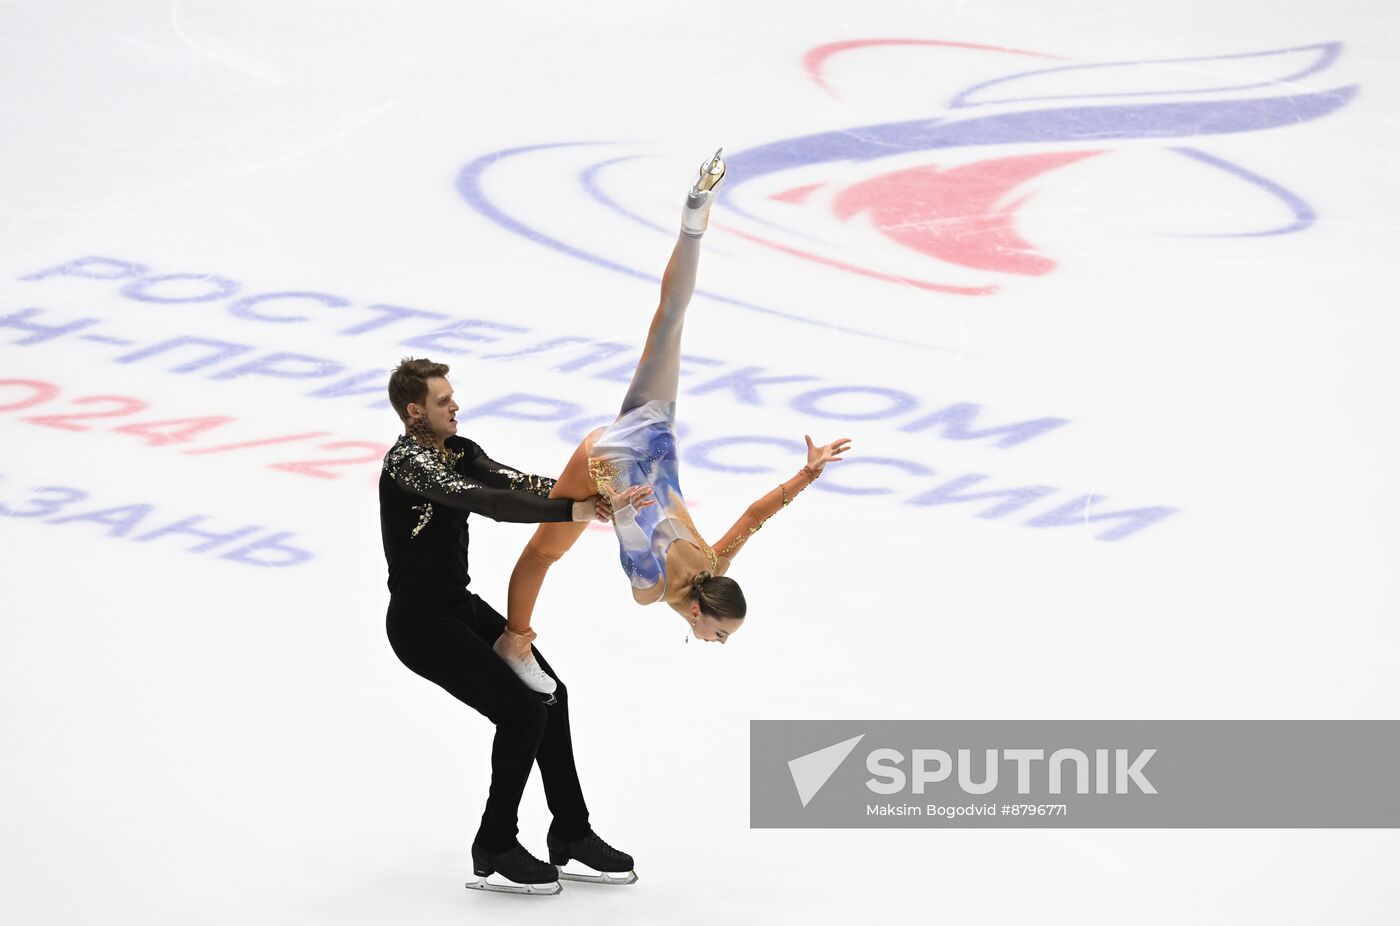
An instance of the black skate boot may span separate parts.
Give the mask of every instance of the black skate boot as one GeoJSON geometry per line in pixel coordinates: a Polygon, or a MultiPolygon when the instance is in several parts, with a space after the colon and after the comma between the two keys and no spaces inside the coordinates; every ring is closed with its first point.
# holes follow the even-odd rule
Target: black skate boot
{"type": "Polygon", "coordinates": [[[558,868],[558,875],[561,879],[608,884],[630,884],[637,881],[633,858],[607,844],[590,829],[584,836],[576,840],[566,842],[552,835],[546,836],[550,862],[558,868]],[[593,874],[564,872],[563,866],[573,859],[594,870],[593,874]]]}
{"type": "Polygon", "coordinates": [[[478,880],[464,885],[469,889],[514,893],[551,895],[560,893],[563,887],[558,882],[558,871],[553,865],[547,864],[531,855],[517,840],[514,845],[500,852],[490,853],[474,843],[472,849],[474,872],[478,880]],[[498,872],[511,883],[504,884],[488,882],[488,876],[498,872]]]}

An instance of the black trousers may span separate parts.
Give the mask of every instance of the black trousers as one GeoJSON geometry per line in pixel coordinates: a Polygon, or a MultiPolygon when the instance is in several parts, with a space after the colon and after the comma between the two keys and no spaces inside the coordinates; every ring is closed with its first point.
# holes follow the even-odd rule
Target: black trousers
{"type": "Polygon", "coordinates": [[[491,758],[491,786],[475,842],[490,852],[510,847],[518,836],[518,807],[533,763],[538,763],[552,820],[549,833],[566,840],[578,839],[589,830],[588,813],[575,767],[569,721],[569,700],[566,686],[537,649],[533,652],[542,669],[557,681],[556,704],[545,706],[541,695],[531,690],[491,648],[507,624],[504,617],[477,595],[465,590],[447,595],[392,595],[386,618],[387,636],[396,655],[409,669],[438,685],[491,720],[496,726],[491,758]]]}

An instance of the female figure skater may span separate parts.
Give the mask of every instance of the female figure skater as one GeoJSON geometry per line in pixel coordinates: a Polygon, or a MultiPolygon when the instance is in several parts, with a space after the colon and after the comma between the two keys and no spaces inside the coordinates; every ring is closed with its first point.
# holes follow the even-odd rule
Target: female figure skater
{"type": "MultiPolygon", "coordinates": [[[[725,167],[719,152],[703,166],[683,210],[681,232],[663,276],[660,303],[618,417],[610,426],[592,431],[576,449],[549,496],[584,500],[598,493],[610,499],[623,568],[631,580],[634,600],[643,605],[663,601],[686,620],[697,639],[724,643],[742,624],[747,605],[737,583],[726,576],[734,556],[773,513],[786,505],[821,474],[823,467],[849,449],[848,437],[818,447],[807,436],[807,463],[793,476],[751,505],[715,546],[708,544],[694,525],[680,491],[674,427],[684,315],[694,290],[701,238],[725,167]]],[[[530,628],[531,614],[548,568],[576,542],[586,523],[541,523],[515,565],[508,589],[508,625],[493,647],[533,690],[550,693],[555,681],[537,665],[529,647],[536,635],[530,628]]]]}

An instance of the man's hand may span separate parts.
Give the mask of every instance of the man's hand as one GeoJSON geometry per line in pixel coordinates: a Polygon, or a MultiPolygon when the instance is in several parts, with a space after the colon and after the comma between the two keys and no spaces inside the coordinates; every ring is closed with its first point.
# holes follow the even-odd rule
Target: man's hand
{"type": "Polygon", "coordinates": [[[614,512],[631,505],[635,510],[656,504],[651,486],[640,485],[630,487],[624,491],[607,497],[595,495],[586,500],[574,502],[572,521],[577,522],[596,520],[606,523],[612,520],[614,512]]]}
{"type": "Polygon", "coordinates": [[[601,495],[594,495],[587,499],[573,502],[571,521],[576,522],[588,522],[600,518],[600,504],[604,501],[601,495]]]}

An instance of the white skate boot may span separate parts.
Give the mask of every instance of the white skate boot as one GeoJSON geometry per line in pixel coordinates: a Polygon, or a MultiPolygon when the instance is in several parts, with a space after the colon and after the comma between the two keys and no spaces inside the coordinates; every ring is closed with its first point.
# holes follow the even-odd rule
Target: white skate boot
{"type": "Polygon", "coordinates": [[[527,649],[524,657],[518,656],[510,647],[510,630],[505,630],[493,645],[493,649],[531,689],[544,695],[552,695],[557,687],[555,680],[542,670],[531,651],[527,649]]]}
{"type": "Polygon", "coordinates": [[[689,192],[682,216],[682,229],[685,234],[692,237],[701,237],[706,231],[710,206],[717,195],[717,189],[724,176],[726,167],[721,157],[723,148],[716,150],[715,155],[701,166],[699,177],[689,192]]]}

